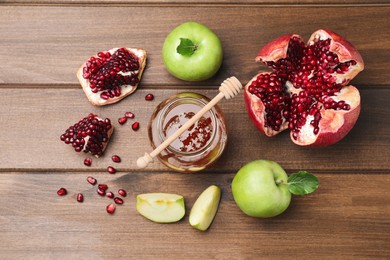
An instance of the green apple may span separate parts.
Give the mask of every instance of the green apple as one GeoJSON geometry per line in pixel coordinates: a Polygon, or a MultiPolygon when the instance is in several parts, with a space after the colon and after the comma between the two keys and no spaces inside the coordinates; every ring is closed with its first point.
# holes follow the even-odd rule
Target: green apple
{"type": "Polygon", "coordinates": [[[146,193],[137,195],[136,200],[136,208],[139,213],[146,218],[152,221],[160,223],[167,223],[176,222],[183,218],[185,214],[185,207],[184,200],[183,196],[175,194],[165,193],[146,193]]]}
{"type": "Polygon", "coordinates": [[[202,192],[197,199],[194,204],[190,212],[189,219],[189,223],[195,228],[204,231],[208,229],[212,222],[217,212],[221,196],[221,191],[218,186],[212,185],[202,192]]]}
{"type": "Polygon", "coordinates": [[[222,63],[223,53],[221,42],[214,32],[204,25],[194,22],[186,22],[173,29],[166,38],[162,48],[163,61],[168,71],[174,76],[180,79],[188,81],[199,81],[207,79],[213,76],[219,69],[222,63]]]}
{"type": "Polygon", "coordinates": [[[282,167],[276,162],[265,160],[256,160],[245,165],[239,170],[233,179],[232,184],[232,191],[234,199],[239,208],[246,214],[253,217],[269,218],[279,215],[287,209],[291,200],[291,194],[287,183],[288,181],[288,176],[282,167]]]}

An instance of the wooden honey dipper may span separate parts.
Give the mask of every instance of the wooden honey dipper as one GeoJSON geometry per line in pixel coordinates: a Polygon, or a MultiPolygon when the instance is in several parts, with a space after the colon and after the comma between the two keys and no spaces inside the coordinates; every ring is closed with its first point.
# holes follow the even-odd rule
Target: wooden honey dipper
{"type": "Polygon", "coordinates": [[[239,80],[235,77],[231,77],[225,80],[224,80],[219,88],[220,93],[217,95],[206,105],[199,111],[188,121],[182,126],[178,129],[162,143],[151,152],[150,154],[146,152],[144,156],[137,158],[137,166],[140,168],[144,168],[151,162],[153,162],[153,158],[159,154],[173,142],[177,138],[189,128],[198,120],[208,111],[215,106],[218,102],[224,98],[229,99],[235,97],[239,93],[242,88],[242,85],[239,80]]]}

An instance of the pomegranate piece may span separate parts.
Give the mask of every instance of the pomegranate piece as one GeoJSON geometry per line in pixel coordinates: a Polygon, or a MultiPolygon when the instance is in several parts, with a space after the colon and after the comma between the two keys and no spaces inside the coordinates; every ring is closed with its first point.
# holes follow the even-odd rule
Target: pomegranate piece
{"type": "Polygon", "coordinates": [[[146,101],[152,101],[154,99],[154,95],[150,93],[146,95],[145,98],[146,101]]]}
{"type": "Polygon", "coordinates": [[[84,165],[89,166],[91,166],[92,162],[92,159],[90,158],[85,158],[84,163],[84,165]]]}
{"type": "Polygon", "coordinates": [[[112,157],[112,161],[116,163],[120,163],[121,162],[121,158],[117,155],[113,155],[112,157]]]}
{"type": "Polygon", "coordinates": [[[57,195],[59,196],[63,196],[67,195],[67,190],[66,189],[62,187],[63,188],[61,188],[57,191],[57,195]]]}
{"type": "Polygon", "coordinates": [[[107,145],[112,134],[114,128],[111,124],[111,121],[107,118],[103,120],[94,114],[90,113],[88,116],[80,120],[72,126],[71,126],[60,136],[60,140],[67,144],[71,144],[76,152],[84,151],[86,153],[90,153],[95,156],[98,157],[102,155],[107,145]]]}
{"type": "Polygon", "coordinates": [[[116,208],[115,204],[108,204],[106,207],[106,209],[107,213],[111,214],[115,214],[114,213],[116,209],[116,208]]]}
{"type": "Polygon", "coordinates": [[[94,177],[90,176],[87,177],[87,182],[91,184],[92,185],[96,185],[97,181],[94,177]]]}
{"type": "Polygon", "coordinates": [[[139,129],[139,122],[136,122],[132,124],[132,128],[135,132],[136,131],[139,129]]]}
{"type": "Polygon", "coordinates": [[[125,117],[132,119],[136,116],[131,112],[126,112],[125,115],[125,117]]]}
{"type": "Polygon", "coordinates": [[[103,51],[89,58],[80,68],[77,72],[77,76],[84,91],[88,99],[93,105],[100,106],[110,104],[117,102],[135,91],[141,79],[142,74],[146,64],[146,51],[142,49],[128,48],[114,48],[107,51],[103,51]]]}
{"type": "Polygon", "coordinates": [[[115,197],[114,200],[115,203],[121,205],[124,203],[123,199],[119,198],[120,197],[115,197]]]}
{"type": "Polygon", "coordinates": [[[360,112],[360,93],[354,86],[346,86],[358,73],[364,69],[364,64],[362,58],[358,52],[351,44],[335,33],[330,31],[321,29],[313,33],[306,45],[300,36],[294,34],[283,36],[265,45],[256,56],[256,62],[262,62],[274,70],[269,73],[263,72],[258,74],[247,83],[244,95],[247,110],[250,117],[256,127],[267,136],[273,136],[288,128],[293,143],[303,146],[324,146],[334,144],[343,138],[354,126],[360,112]]]}
{"type": "Polygon", "coordinates": [[[116,169],[114,167],[110,166],[108,166],[107,169],[108,173],[113,174],[117,173],[116,172],[116,169]]]}
{"type": "Polygon", "coordinates": [[[82,193],[78,193],[77,196],[77,201],[81,203],[84,201],[84,197],[82,193]]]}
{"type": "Polygon", "coordinates": [[[123,189],[119,189],[118,192],[119,195],[123,197],[126,197],[127,196],[127,192],[123,189]]]}

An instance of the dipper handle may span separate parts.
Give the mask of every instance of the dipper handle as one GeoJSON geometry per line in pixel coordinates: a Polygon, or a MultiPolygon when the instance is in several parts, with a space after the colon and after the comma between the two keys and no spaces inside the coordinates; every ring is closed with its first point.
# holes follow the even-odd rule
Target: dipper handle
{"type": "Polygon", "coordinates": [[[242,88],[241,82],[235,77],[230,77],[222,82],[221,86],[219,88],[220,93],[213,98],[210,102],[199,111],[195,115],[168,138],[151,152],[150,154],[147,153],[143,156],[137,159],[137,166],[140,168],[144,168],[151,162],[153,162],[153,158],[155,157],[160,153],[167,147],[184,132],[190,127],[221,100],[225,97],[227,99],[233,98],[239,93],[242,88]]]}

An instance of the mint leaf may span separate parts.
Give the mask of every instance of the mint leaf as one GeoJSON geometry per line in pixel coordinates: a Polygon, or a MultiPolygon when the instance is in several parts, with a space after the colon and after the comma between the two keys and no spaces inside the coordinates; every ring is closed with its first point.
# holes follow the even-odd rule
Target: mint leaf
{"type": "Polygon", "coordinates": [[[317,177],[310,173],[306,171],[300,171],[297,173],[291,174],[288,179],[288,184],[289,190],[292,194],[299,195],[305,195],[313,192],[318,188],[319,184],[317,177]]]}
{"type": "Polygon", "coordinates": [[[177,47],[176,50],[179,54],[186,56],[190,56],[194,53],[197,48],[197,45],[193,43],[190,39],[184,38],[180,38],[180,43],[177,47]]]}

